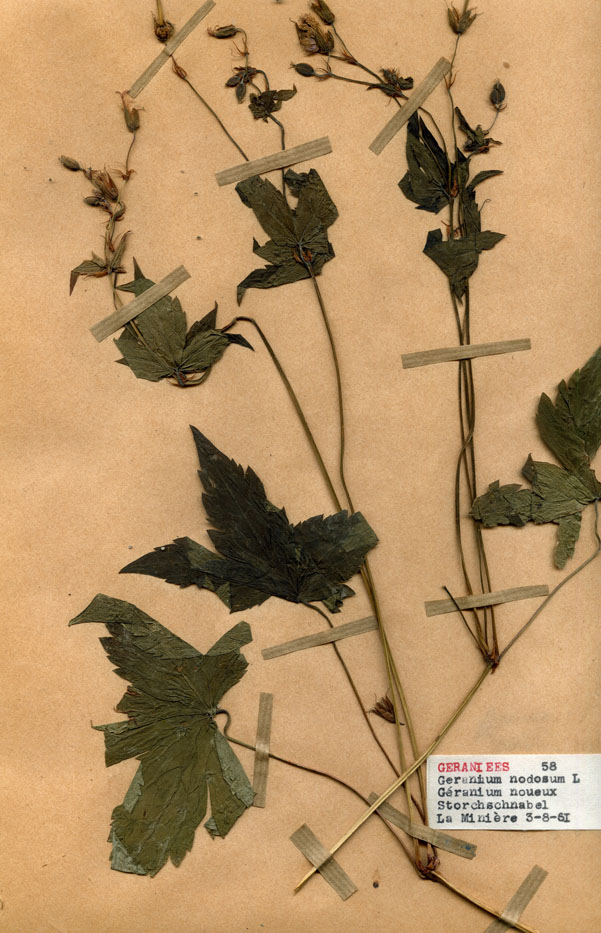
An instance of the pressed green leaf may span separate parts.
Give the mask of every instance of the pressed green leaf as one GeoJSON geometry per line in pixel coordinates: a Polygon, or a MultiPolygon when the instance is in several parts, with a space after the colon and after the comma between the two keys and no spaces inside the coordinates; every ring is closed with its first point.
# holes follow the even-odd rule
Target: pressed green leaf
{"type": "Polygon", "coordinates": [[[474,177],[469,184],[469,186],[472,190],[478,185],[488,179],[492,177],[497,176],[504,173],[500,170],[486,170],[478,173],[474,177]]]}
{"type": "Polygon", "coordinates": [[[96,727],[104,732],[107,767],[133,757],[141,763],[122,804],[114,809],[109,840],[112,844],[111,867],[121,871],[154,876],[169,859],[178,866],[192,846],[196,829],[205,817],[210,794],[211,816],[206,829],[223,837],[254,798],[250,783],[228,742],[218,730],[214,718],[222,696],[242,678],[248,664],[239,650],[252,639],[247,623],[238,623],[205,656],[130,603],[99,594],[70,624],[97,622],[104,623],[110,635],[100,640],[117,674],[130,683],[116,710],[127,714],[129,719],[96,727]]]}
{"type": "Polygon", "coordinates": [[[360,513],[349,514],[345,511],[326,517],[319,515],[297,525],[290,524],[284,510],[276,507],[266,497],[263,484],[251,468],[244,469],[226,456],[193,427],[201,469],[199,473],[204,490],[203,503],[211,526],[209,535],[218,553],[214,553],[188,538],[178,538],[171,544],[160,547],[124,567],[121,573],[141,573],[161,578],[170,583],[185,587],[193,584],[213,591],[233,611],[250,608],[273,596],[299,603],[322,601],[331,612],[339,611],[342,601],[354,593],[345,582],[360,570],[367,552],[378,542],[375,534],[360,513]]]}
{"type": "MultiPolygon", "coordinates": [[[[181,384],[190,384],[189,377],[195,374],[207,374],[215,363],[220,359],[230,342],[253,348],[241,335],[222,332],[216,326],[217,305],[199,321],[195,323],[186,331],[186,316],[178,299],[166,296],[138,315],[114,342],[123,356],[119,362],[129,366],[137,377],[156,382],[167,377],[173,377],[181,384]]],[[[134,280],[119,287],[138,296],[151,287],[155,283],[145,277],[134,259],[134,280]]]]}
{"type": "Polygon", "coordinates": [[[555,403],[544,393],[539,403],[536,419],[540,436],[566,469],[577,470],[588,467],[601,443],[601,346],[582,368],[575,371],[568,381],[560,382],[555,403]]]}
{"type": "Polygon", "coordinates": [[[529,456],[521,472],[531,485],[531,491],[514,484],[501,486],[498,481],[490,485],[487,492],[473,501],[471,515],[485,527],[507,524],[521,526],[532,520],[536,524],[552,522],[558,525],[557,541],[554,554],[555,565],[561,570],[573,555],[580,531],[582,510],[588,505],[601,499],[601,486],[589,464],[601,441],[601,347],[581,370],[577,370],[568,381],[560,383],[555,404],[545,395],[541,396],[536,421],[542,438],[556,455],[562,466],[534,460],[529,456]]]}
{"type": "Polygon", "coordinates": [[[295,86],[293,89],[276,91],[277,90],[267,90],[259,94],[251,94],[250,99],[249,108],[255,119],[262,119],[267,122],[271,114],[280,110],[282,106],[282,102],[291,99],[296,93],[295,86]]]}
{"type": "Polygon", "coordinates": [[[481,522],[484,527],[490,528],[500,525],[509,525],[522,526],[532,519],[532,507],[533,493],[517,484],[511,484],[501,485],[498,480],[489,485],[487,492],[474,500],[471,510],[472,517],[481,522]]]}
{"type": "Polygon", "coordinates": [[[485,231],[471,234],[462,238],[444,240],[440,230],[429,231],[423,252],[436,263],[448,278],[452,289],[457,298],[462,298],[469,279],[477,268],[480,251],[492,249],[505,235],[490,231],[485,231]]]}
{"type": "Polygon", "coordinates": [[[312,169],[307,173],[286,172],[285,181],[289,190],[298,200],[295,210],[290,208],[281,192],[267,180],[256,176],[241,182],[235,188],[244,204],[253,210],[260,224],[271,239],[262,246],[253,239],[253,251],[270,264],[262,269],[255,269],[238,285],[237,298],[239,305],[247,288],[269,288],[301,280],[320,273],[324,264],[335,255],[327,237],[327,229],[337,218],[338,212],[317,172],[312,169]]]}
{"type": "Polygon", "coordinates": [[[501,145],[501,143],[487,136],[481,125],[477,125],[475,129],[471,127],[458,107],[455,107],[455,113],[458,119],[459,128],[466,136],[466,141],[464,145],[465,151],[472,153],[487,153],[492,145],[501,145]]]}
{"type": "Polygon", "coordinates": [[[102,277],[108,275],[109,269],[105,261],[100,257],[92,252],[92,260],[87,260],[81,263],[71,271],[70,278],[70,294],[72,293],[77,281],[80,276],[95,277],[102,277]]]}
{"type": "Polygon", "coordinates": [[[406,151],[408,171],[398,184],[406,198],[418,205],[418,209],[437,213],[450,202],[449,185],[452,174],[452,168],[444,152],[419,116],[414,113],[407,123],[407,136],[406,151]]]}
{"type": "Polygon", "coordinates": [[[556,521],[566,516],[581,512],[584,507],[595,500],[596,496],[591,490],[590,485],[585,483],[578,475],[568,472],[556,465],[533,460],[530,456],[521,472],[531,484],[534,494],[532,519],[536,523],[556,521]]]}

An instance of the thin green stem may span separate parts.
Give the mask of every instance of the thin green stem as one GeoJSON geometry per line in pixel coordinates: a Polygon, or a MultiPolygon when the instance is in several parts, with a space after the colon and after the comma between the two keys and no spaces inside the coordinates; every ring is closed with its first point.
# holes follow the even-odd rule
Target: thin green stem
{"type": "Polygon", "coordinates": [[[263,343],[285,387],[303,429],[335,507],[338,512],[343,508],[330,476],[296,394],[286,374],[284,369],[270,343],[257,321],[250,317],[240,315],[235,317],[232,322],[222,329],[225,333],[239,322],[245,322],[250,324],[254,327],[263,343]]]}
{"type": "Polygon", "coordinates": [[[177,63],[173,55],[170,55],[176,67],[173,69],[175,74],[188,85],[195,95],[203,105],[207,109],[217,122],[224,133],[241,155],[246,162],[250,161],[247,155],[228,130],[222,120],[215,111],[198,91],[177,63]]]}
{"type": "MultiPolygon", "coordinates": [[[[371,733],[373,738],[383,754],[394,773],[398,776],[399,772],[379,738],[375,730],[372,722],[360,696],[358,689],[349,669],[340,652],[338,645],[333,642],[332,646],[348,680],[364,719],[371,733]]],[[[306,607],[316,612],[325,619],[330,628],[335,628],[328,615],[318,607],[309,603],[305,603],[306,607]]]]}
{"type": "MultiPolygon", "coordinates": [[[[378,808],[407,781],[410,776],[420,767],[435,750],[474,697],[482,684],[493,669],[492,663],[487,663],[485,667],[474,684],[433,741],[412,765],[385,791],[378,797],[345,834],[329,851],[332,855],[342,847],[378,808]]],[[[313,875],[317,869],[312,868],[296,887],[295,892],[301,889],[304,885],[313,875]]]]}
{"type": "MultiPolygon", "coordinates": [[[[269,751],[268,756],[273,759],[294,768],[323,777],[345,788],[368,805],[368,799],[359,791],[347,782],[326,771],[302,764],[269,751]]],[[[228,711],[223,709],[217,709],[214,715],[223,714],[227,716],[227,722],[223,729],[223,733],[229,742],[252,751],[256,751],[256,746],[233,737],[228,733],[231,725],[231,717],[228,711]]],[[[399,844],[409,860],[413,865],[413,859],[410,852],[389,823],[382,816],[378,814],[399,844]]]]}
{"type": "MultiPolygon", "coordinates": [[[[409,734],[414,756],[419,752],[411,715],[395,662],[388,641],[376,591],[368,560],[366,558],[362,575],[376,616],[385,662],[388,680],[394,705],[395,689],[400,701],[404,720],[409,734]]],[[[354,511],[353,501],[346,480],[344,470],[345,446],[345,423],[341,371],[334,337],[321,291],[312,267],[310,263],[306,263],[322,315],[329,341],[336,378],[339,420],[339,476],[350,510],[354,511]]],[[[398,712],[394,706],[400,764],[403,770],[405,761],[398,712]]],[[[423,776],[420,771],[419,779],[423,810],[426,811],[427,804],[423,776]]],[[[410,792],[407,796],[410,818],[412,813],[410,792]]]]}
{"type": "Polygon", "coordinates": [[[310,262],[305,263],[310,274],[312,283],[318,302],[328,337],[335,370],[337,391],[339,419],[339,453],[338,464],[340,479],[350,510],[354,513],[354,508],[349,490],[346,482],[344,469],[345,447],[345,426],[344,405],[342,387],[341,372],[335,343],[328,316],[323,299],[314,271],[310,262]]]}

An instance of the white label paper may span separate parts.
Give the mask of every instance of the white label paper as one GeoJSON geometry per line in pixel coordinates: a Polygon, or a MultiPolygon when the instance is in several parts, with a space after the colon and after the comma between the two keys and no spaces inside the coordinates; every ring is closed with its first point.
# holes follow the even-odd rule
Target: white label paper
{"type": "Polygon", "coordinates": [[[430,756],[427,762],[427,792],[430,827],[443,830],[586,830],[601,830],[601,754],[547,755],[484,755],[430,756]]]}

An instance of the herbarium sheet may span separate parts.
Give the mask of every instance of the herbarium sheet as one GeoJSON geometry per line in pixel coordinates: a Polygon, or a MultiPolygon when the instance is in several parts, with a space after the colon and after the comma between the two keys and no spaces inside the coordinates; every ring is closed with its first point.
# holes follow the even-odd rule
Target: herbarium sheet
{"type": "MultiPolygon", "coordinates": [[[[275,933],[509,929],[585,933],[601,926],[598,886],[599,832],[575,828],[553,776],[563,755],[592,768],[600,751],[598,481],[593,470],[601,436],[599,115],[601,8],[596,0],[472,3],[292,0],[7,1],[3,6],[5,123],[3,168],[4,534],[3,811],[0,927],[7,931],[191,931],[275,933]],[[466,757],[503,764],[528,755],[531,779],[515,780],[517,807],[490,808],[491,820],[460,817],[466,757]],[[430,749],[443,766],[422,768],[402,778],[430,749]],[[383,795],[380,813],[366,812],[383,795]]],[[[578,797],[585,824],[598,828],[599,787],[578,797]]]]}

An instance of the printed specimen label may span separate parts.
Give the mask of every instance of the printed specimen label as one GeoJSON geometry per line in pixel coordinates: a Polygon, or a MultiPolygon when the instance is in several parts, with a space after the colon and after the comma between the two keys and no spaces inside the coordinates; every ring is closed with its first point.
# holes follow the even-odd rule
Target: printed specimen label
{"type": "Polygon", "coordinates": [[[594,830],[601,829],[601,754],[548,755],[483,755],[431,756],[427,762],[427,792],[430,827],[447,830],[594,830]]]}

